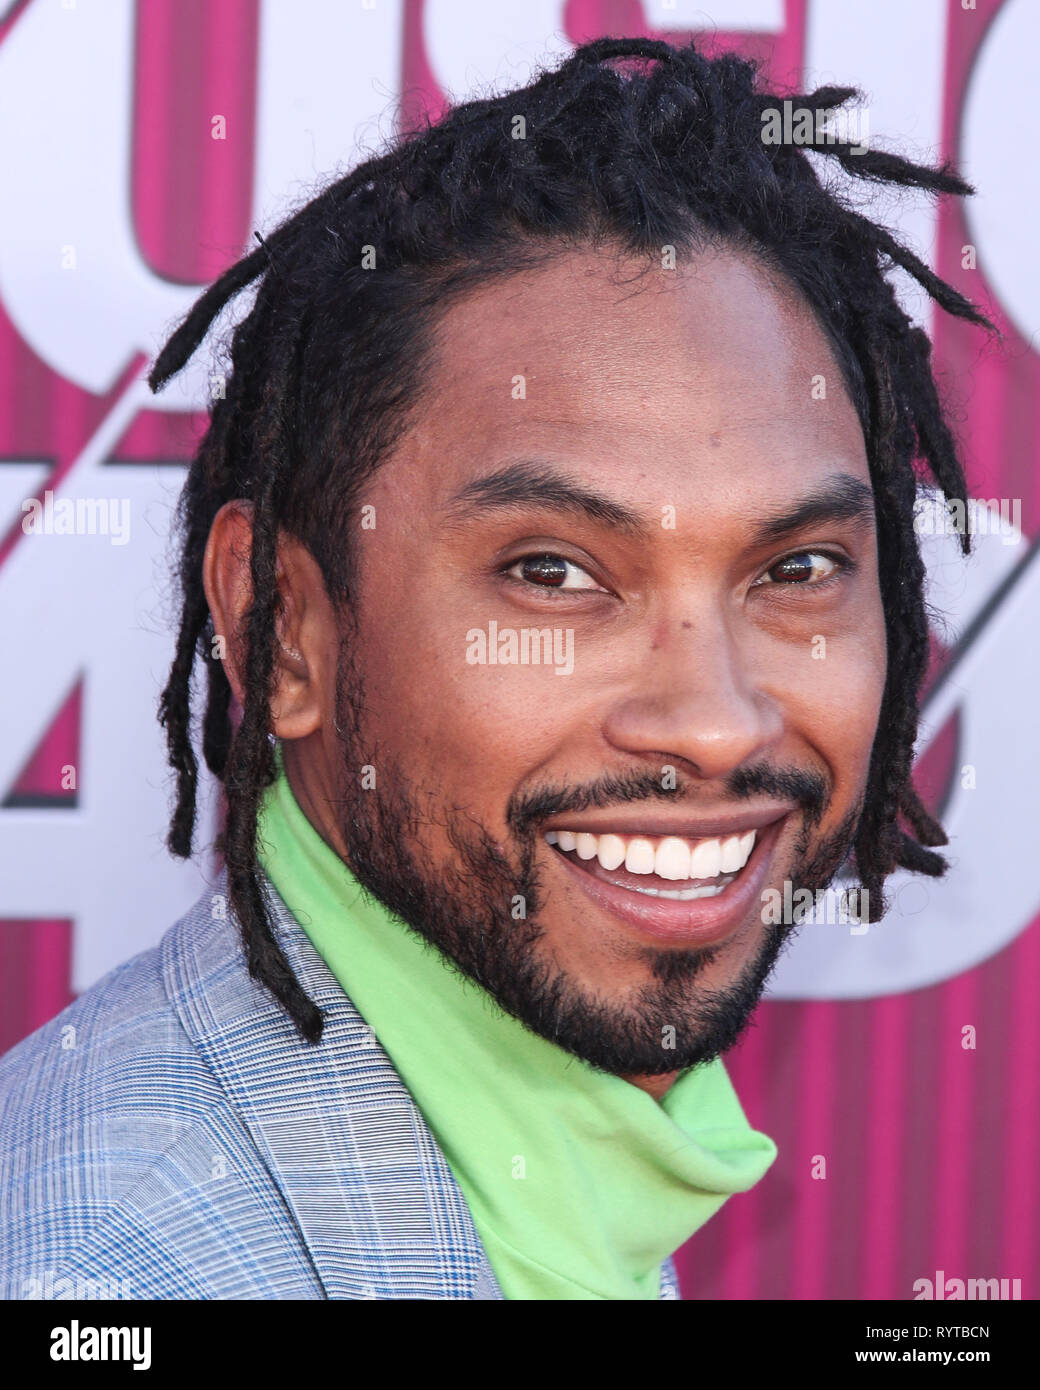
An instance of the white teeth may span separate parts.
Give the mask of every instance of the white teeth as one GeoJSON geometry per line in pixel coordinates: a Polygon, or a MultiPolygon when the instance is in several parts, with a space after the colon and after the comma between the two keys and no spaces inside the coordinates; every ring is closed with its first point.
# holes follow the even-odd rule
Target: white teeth
{"type": "Polygon", "coordinates": [[[625,858],[625,867],[630,872],[638,874],[653,874],[655,865],[655,853],[653,845],[649,840],[640,838],[633,838],[628,845],[625,858]]]}
{"type": "Polygon", "coordinates": [[[721,848],[720,843],[717,839],[704,841],[697,845],[691,856],[690,877],[697,879],[706,879],[718,876],[721,870],[721,848]]]}
{"type": "Polygon", "coordinates": [[[716,896],[722,892],[733,880],[733,875],[720,878],[717,884],[703,885],[683,890],[659,889],[648,886],[633,886],[625,885],[629,890],[651,896],[683,901],[692,901],[700,898],[716,896]]]}
{"type": "MultiPolygon", "coordinates": [[[[556,830],[545,833],[546,842],[566,852],[576,852],[579,858],[586,861],[596,858],[605,870],[613,871],[623,864],[628,872],[672,881],[705,880],[738,873],[748,861],[755,845],[757,832],[752,830],[740,835],[692,842],[677,836],[666,836],[656,843],[647,836],[594,835],[588,832],[556,830]]],[[[651,888],[649,884],[643,891],[669,896],[669,890],[651,888]]]]}
{"type": "Polygon", "coordinates": [[[658,845],[654,858],[654,871],[657,876],[671,880],[687,880],[690,876],[691,851],[687,843],[678,837],[667,837],[658,845]]]}
{"type": "Polygon", "coordinates": [[[598,837],[597,859],[604,869],[611,870],[618,868],[624,861],[626,857],[626,844],[619,836],[608,834],[598,837]]]}
{"type": "Polygon", "coordinates": [[[732,836],[722,842],[720,860],[720,867],[722,872],[733,872],[739,869],[745,861],[741,853],[741,836],[732,836]]]}

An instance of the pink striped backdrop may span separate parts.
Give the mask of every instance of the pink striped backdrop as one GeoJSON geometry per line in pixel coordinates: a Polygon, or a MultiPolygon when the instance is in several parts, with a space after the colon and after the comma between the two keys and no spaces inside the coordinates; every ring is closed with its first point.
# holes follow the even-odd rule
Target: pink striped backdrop
{"type": "MultiPolygon", "coordinates": [[[[941,1269],[955,1275],[1021,1277],[1024,1298],[1040,1290],[1035,1149],[1040,1132],[1040,918],[997,955],[946,983],[891,997],[847,1002],[768,1002],[727,1061],[751,1121],[776,1139],[781,1157],[758,1189],[731,1202],[678,1256],[685,1298],[862,1299],[911,1297],[913,1281],[941,1269]],[[977,1028],[978,1049],[962,1050],[959,1030],[969,1022],[977,1028]],[[827,1181],[809,1175],[815,1154],[827,1157],[827,1181]]],[[[253,0],[140,0],[136,32],[132,206],[140,252],[154,272],[182,284],[210,280],[235,258],[250,239],[258,10],[253,0]],[[228,114],[228,140],[205,139],[213,110],[228,114]]],[[[959,424],[976,496],[1022,497],[1024,531],[1033,538],[1040,522],[1040,489],[1037,485],[1038,359],[988,294],[982,273],[962,270],[960,249],[970,238],[961,207],[949,206],[941,216],[937,269],[988,308],[1006,335],[1006,352],[980,356],[978,335],[939,315],[934,336],[937,365],[957,379],[971,379],[959,424]]],[[[47,459],[53,488],[137,367],[135,362],[104,399],[83,391],[48,368],[19,336],[0,302],[0,460],[47,459]]],[[[0,920],[0,1050],[52,1017],[70,998],[71,921],[0,920]]],[[[13,786],[0,789],[0,812],[28,803],[62,809],[55,768],[77,761],[84,684],[79,680],[13,786]]],[[[956,159],[959,116],[973,60],[1001,0],[979,0],[973,24],[962,23],[960,0],[949,0],[942,123],[944,152],[956,159]]],[[[802,81],[807,0],[787,0],[783,32],[775,36],[713,33],[711,43],[760,57],[775,80],[796,90],[802,81]]],[[[186,459],[202,417],[141,411],[114,452],[119,461],[186,459]]],[[[425,50],[422,0],[405,4],[400,76],[405,122],[444,103],[425,50]]],[[[638,0],[571,0],[562,10],[567,37],[575,42],[602,33],[652,34],[638,0]]],[[[16,3],[0,23],[1,46],[28,8],[16,3]]],[[[0,566],[23,538],[17,522],[0,541],[0,566]]]]}

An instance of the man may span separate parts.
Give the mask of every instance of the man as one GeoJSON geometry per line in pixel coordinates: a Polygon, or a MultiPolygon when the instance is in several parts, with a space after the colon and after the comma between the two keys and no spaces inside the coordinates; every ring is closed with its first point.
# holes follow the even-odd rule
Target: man
{"type": "MultiPolygon", "coordinates": [[[[884,877],[898,866],[938,875],[944,837],[909,781],[928,637],[913,511],[919,466],[952,498],[966,489],[929,369],[929,343],[901,311],[883,269],[898,262],[949,311],[985,323],[967,301],[820,183],[802,150],[762,138],[778,99],[756,89],[750,65],[646,40],[597,40],[523,90],[464,106],[333,185],[212,286],[160,354],[150,380],[156,389],[184,365],[229,297],[262,275],[253,312],[235,329],[226,395],[217,401],[181,498],[183,621],[161,712],[179,785],[169,847],[191,854],[197,777],[191,690],[196,658],[208,671],[203,755],[226,789],[225,874],[163,942],[113,973],[5,1059],[3,1278],[124,1286],[132,1297],[675,1298],[673,1252],[724,1203],[762,1178],[776,1151],[746,1120],[721,1061],[745,1028],[794,921],[775,924],[762,905],[784,887],[823,889],[852,855],[866,923],[881,918],[884,877]]],[[[971,191],[957,177],[816,136],[850,174],[957,194],[971,191]]],[[[818,111],[854,94],[827,88],[792,102],[818,111]]]]}

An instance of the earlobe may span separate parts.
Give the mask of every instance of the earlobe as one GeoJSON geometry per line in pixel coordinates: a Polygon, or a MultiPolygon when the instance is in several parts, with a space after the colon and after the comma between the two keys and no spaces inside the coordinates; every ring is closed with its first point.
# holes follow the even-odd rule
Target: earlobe
{"type": "MultiPolygon", "coordinates": [[[[321,724],[320,701],[310,663],[298,647],[280,638],[275,653],[275,666],[270,711],[270,730],[282,739],[297,739],[315,731],[321,724]]],[[[283,608],[280,624],[293,628],[297,627],[287,601],[283,596],[283,608]]],[[[279,566],[279,580],[284,584],[284,573],[279,566]]]]}

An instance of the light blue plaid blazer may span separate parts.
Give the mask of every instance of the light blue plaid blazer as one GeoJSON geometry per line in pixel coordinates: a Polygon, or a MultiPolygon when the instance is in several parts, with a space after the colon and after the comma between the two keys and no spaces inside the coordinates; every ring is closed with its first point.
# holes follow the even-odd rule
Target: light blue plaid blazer
{"type": "MultiPolygon", "coordinates": [[[[304,988],[326,1013],[325,1035],[317,1047],[305,1044],[272,998],[248,976],[235,921],[219,909],[227,901],[224,877],[153,948],[118,967],[53,1020],[0,1059],[0,1296],[7,1298],[125,1297],[135,1299],[499,1299],[503,1298],[464,1197],[443,1154],[391,1061],[272,887],[281,944],[304,988]]],[[[663,1266],[661,1298],[679,1298],[672,1260],[663,1266]]]]}

